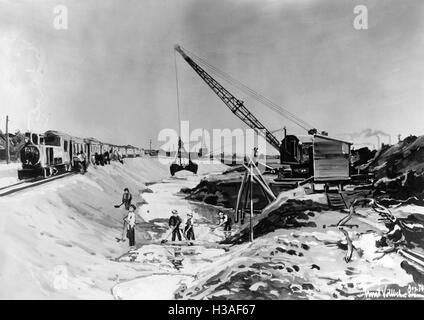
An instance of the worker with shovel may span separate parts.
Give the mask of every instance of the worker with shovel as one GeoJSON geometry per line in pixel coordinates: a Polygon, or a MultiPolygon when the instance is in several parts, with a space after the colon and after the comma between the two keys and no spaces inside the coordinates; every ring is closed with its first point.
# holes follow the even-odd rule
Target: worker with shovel
{"type": "Polygon", "coordinates": [[[225,213],[221,211],[219,213],[219,220],[218,227],[224,226],[223,227],[223,229],[225,238],[229,238],[231,235],[232,224],[232,220],[228,213],[225,213]]]}
{"type": "MultiPolygon", "coordinates": [[[[132,196],[128,188],[125,188],[124,191],[121,204],[117,205],[114,205],[115,208],[120,208],[123,204],[126,210],[126,211],[130,210],[132,200],[132,196]]],[[[127,224],[125,220],[124,218],[124,220],[121,239],[117,240],[118,241],[125,241],[125,237],[127,233],[127,224]]]]}
{"type": "Polygon", "coordinates": [[[125,188],[124,191],[122,198],[122,200],[121,204],[113,206],[116,208],[117,208],[121,207],[124,204],[125,209],[128,211],[131,205],[132,197],[131,193],[130,193],[128,188],[125,188]]]}
{"type": "Polygon", "coordinates": [[[124,218],[125,224],[127,226],[126,235],[129,240],[129,246],[134,248],[135,244],[135,222],[136,224],[135,211],[136,207],[135,205],[131,205],[129,209],[127,217],[124,218]]]}
{"type": "Polygon", "coordinates": [[[186,225],[184,229],[184,235],[187,240],[195,240],[195,236],[193,226],[194,224],[193,219],[193,215],[192,213],[188,213],[187,216],[186,225]]]}
{"type": "Polygon", "coordinates": [[[169,220],[169,227],[171,228],[172,236],[172,241],[176,241],[175,240],[178,236],[178,240],[181,241],[182,239],[181,237],[180,226],[182,222],[182,219],[180,218],[177,210],[172,210],[172,215],[169,220]]]}

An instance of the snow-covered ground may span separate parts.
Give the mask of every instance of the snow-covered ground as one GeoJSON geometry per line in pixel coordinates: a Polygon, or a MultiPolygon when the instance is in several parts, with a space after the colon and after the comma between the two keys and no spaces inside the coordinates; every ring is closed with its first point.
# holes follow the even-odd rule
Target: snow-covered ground
{"type": "MultiPolygon", "coordinates": [[[[111,288],[122,279],[134,279],[150,268],[130,263],[117,262],[115,259],[128,251],[128,242],[118,243],[115,238],[121,235],[124,210],[114,208],[114,204],[120,204],[123,188],[128,187],[133,194],[134,202],[140,204],[144,202],[140,192],[147,188],[144,183],[159,181],[169,177],[169,168],[153,158],[126,159],[124,165],[114,162],[109,166],[90,167],[87,174],[68,177],[0,198],[0,298],[16,299],[97,298],[105,299],[112,298],[111,288]]],[[[221,165],[211,165],[213,171],[221,165]]]]}
{"type": "MultiPolygon", "coordinates": [[[[368,208],[357,209],[358,214],[345,227],[355,247],[350,263],[345,261],[347,247],[345,235],[335,226],[346,214],[335,211],[311,212],[306,217],[299,217],[299,227],[284,229],[279,229],[256,239],[253,243],[247,243],[231,247],[209,247],[203,244],[214,243],[224,236],[213,229],[215,211],[204,212],[207,207],[194,203],[187,204],[185,200],[176,196],[178,186],[191,187],[193,182],[189,176],[186,180],[167,180],[165,184],[152,185],[153,194],[146,194],[146,199],[155,204],[149,208],[156,214],[143,212],[142,216],[164,230],[171,208],[175,208],[182,212],[195,211],[195,217],[198,222],[196,233],[201,241],[193,246],[179,246],[152,244],[146,245],[120,258],[120,261],[132,261],[137,264],[155,266],[156,272],[144,275],[132,280],[120,282],[112,290],[114,297],[118,299],[254,299],[258,298],[277,299],[365,299],[371,290],[399,290],[404,293],[410,288],[420,288],[413,274],[405,270],[403,257],[395,252],[384,252],[384,248],[377,247],[376,243],[387,229],[374,211],[368,208]],[[153,292],[150,296],[145,292],[153,292]],[[153,293],[160,292],[159,296],[153,293]]],[[[284,193],[298,199],[310,199],[316,202],[322,202],[323,194],[305,195],[295,189],[284,193]]],[[[163,233],[157,232],[152,235],[151,240],[159,239],[163,233]]],[[[418,208],[407,207],[407,211],[418,212],[418,208]]],[[[423,254],[423,250],[418,246],[415,250],[423,254]]]]}
{"type": "Polygon", "coordinates": [[[216,259],[198,274],[197,280],[188,286],[181,298],[202,299],[206,298],[231,299],[337,299],[364,298],[367,290],[384,289],[385,285],[405,288],[410,284],[414,284],[414,279],[401,268],[402,258],[395,253],[385,255],[376,248],[375,244],[379,234],[372,226],[354,219],[348,231],[355,248],[352,260],[348,263],[344,261],[346,241],[342,233],[333,226],[342,216],[337,212],[327,211],[316,215],[309,220],[315,225],[292,229],[280,229],[263,236],[250,243],[235,247],[228,253],[216,259]]]}
{"type": "MultiPolygon", "coordinates": [[[[404,259],[395,252],[385,253],[381,248],[376,248],[376,243],[387,229],[378,219],[379,217],[374,211],[367,209],[358,209],[358,215],[347,224],[346,228],[355,248],[350,262],[345,261],[347,247],[345,235],[334,225],[346,215],[335,211],[324,211],[320,213],[311,213],[306,220],[307,224],[301,227],[277,230],[260,237],[253,242],[226,248],[220,247],[213,248],[200,245],[178,247],[155,244],[142,246],[137,250],[121,257],[121,261],[132,261],[137,264],[155,266],[156,272],[117,284],[112,291],[117,299],[246,299],[365,299],[367,293],[373,290],[398,289],[406,293],[409,287],[420,288],[413,275],[409,273],[402,267],[404,259]],[[148,296],[145,292],[157,292],[161,292],[160,297],[156,295],[148,296]]],[[[207,243],[217,241],[223,234],[214,234],[212,223],[197,215],[200,225],[195,231],[207,243]]]]}
{"type": "Polygon", "coordinates": [[[8,164],[4,163],[0,163],[0,188],[3,187],[19,182],[17,174],[17,170],[22,167],[20,163],[10,163],[8,164]]]}
{"type": "MultiPolygon", "coordinates": [[[[402,288],[415,283],[414,276],[402,269],[402,258],[395,252],[384,254],[376,246],[376,242],[386,229],[375,213],[367,209],[358,209],[358,215],[351,220],[347,229],[355,247],[351,263],[345,263],[346,243],[343,233],[334,226],[345,214],[334,211],[313,212],[301,218],[305,225],[275,231],[258,238],[253,242],[230,247],[216,244],[224,236],[222,230],[215,229],[217,208],[185,200],[178,192],[183,187],[194,187],[205,174],[219,172],[227,168],[220,163],[210,164],[199,162],[199,176],[180,171],[173,179],[169,175],[169,167],[152,158],[126,159],[124,166],[116,162],[104,167],[90,167],[87,175],[75,175],[48,183],[31,190],[25,190],[0,199],[0,299],[25,299],[206,299],[214,298],[245,299],[263,298],[280,299],[362,298],[367,289],[382,289],[385,284],[402,288]],[[167,221],[173,209],[177,209],[184,220],[188,212],[194,212],[196,240],[193,246],[161,245],[159,241],[167,235],[167,221]],[[119,204],[124,186],[129,188],[138,207],[136,234],[137,249],[128,252],[128,242],[117,242],[115,237],[120,237],[124,210],[114,208],[114,204],[119,204]]],[[[401,210],[419,212],[415,206],[408,206],[401,210]]],[[[399,209],[399,214],[406,214],[399,209]]]]}

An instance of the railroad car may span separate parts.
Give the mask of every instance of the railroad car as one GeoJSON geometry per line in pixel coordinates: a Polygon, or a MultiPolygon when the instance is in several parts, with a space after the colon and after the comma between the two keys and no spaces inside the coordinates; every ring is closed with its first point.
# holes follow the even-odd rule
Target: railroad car
{"type": "Polygon", "coordinates": [[[89,143],[80,138],[71,136],[61,132],[49,130],[42,134],[26,133],[25,138],[26,142],[20,151],[20,159],[22,163],[22,169],[18,170],[18,178],[21,179],[37,177],[47,177],[61,173],[76,170],[77,154],[82,151],[90,160],[90,152],[89,143]]]}
{"type": "Polygon", "coordinates": [[[141,149],[140,148],[136,148],[135,150],[136,154],[136,157],[141,157],[141,149]]]}
{"type": "Polygon", "coordinates": [[[128,145],[127,147],[126,145],[127,153],[127,157],[131,158],[135,158],[136,156],[136,150],[135,150],[136,148],[130,145],[128,145]]]}
{"type": "Polygon", "coordinates": [[[44,134],[32,133],[29,132],[25,134],[25,144],[20,151],[20,157],[22,164],[22,169],[18,170],[18,178],[23,179],[37,177],[47,177],[66,172],[81,170],[81,166],[78,157],[79,153],[84,152],[87,165],[96,163],[96,154],[103,155],[106,151],[110,153],[110,159],[122,162],[122,158],[133,157],[140,157],[141,150],[130,145],[124,146],[118,146],[113,144],[102,142],[94,138],[81,138],[73,136],[58,131],[48,130],[44,134]]]}
{"type": "Polygon", "coordinates": [[[102,142],[94,138],[86,138],[85,140],[84,138],[84,143],[88,145],[88,148],[87,159],[89,159],[89,162],[94,165],[95,163],[95,158],[96,152],[99,156],[102,152],[102,142]]]}
{"type": "Polygon", "coordinates": [[[127,156],[126,147],[124,146],[119,146],[117,147],[118,149],[119,154],[123,157],[121,158],[126,158],[127,156]]]}

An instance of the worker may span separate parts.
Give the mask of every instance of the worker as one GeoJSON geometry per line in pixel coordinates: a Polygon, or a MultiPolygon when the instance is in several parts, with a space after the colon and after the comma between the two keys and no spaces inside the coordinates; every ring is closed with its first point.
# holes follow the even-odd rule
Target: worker
{"type": "Polygon", "coordinates": [[[129,210],[131,205],[132,197],[131,193],[130,193],[128,188],[124,188],[124,192],[122,196],[122,200],[121,204],[117,205],[115,205],[115,208],[119,208],[120,207],[124,204],[125,209],[128,210],[129,210]]]}
{"type": "Polygon", "coordinates": [[[96,166],[100,165],[100,158],[98,152],[94,152],[96,153],[94,154],[95,164],[96,166]]]}
{"type": "MultiPolygon", "coordinates": [[[[113,206],[116,208],[120,208],[124,203],[125,210],[130,210],[131,206],[132,196],[128,188],[124,188],[124,192],[122,196],[122,200],[121,204],[113,206]]],[[[125,223],[125,217],[124,220],[124,224],[123,226],[121,240],[125,242],[125,238],[124,238],[127,231],[127,227],[125,223]]]]}
{"type": "Polygon", "coordinates": [[[118,161],[122,164],[124,164],[123,159],[123,158],[122,154],[118,151],[117,150],[117,155],[118,161]]]}
{"type": "Polygon", "coordinates": [[[83,168],[85,174],[86,171],[87,173],[87,159],[85,154],[82,150],[80,153],[81,159],[81,164],[83,168]]]}
{"type": "Polygon", "coordinates": [[[96,162],[102,166],[104,166],[104,157],[103,152],[102,154],[101,152],[97,154],[97,158],[96,162]]]}
{"type": "Polygon", "coordinates": [[[228,213],[225,213],[221,211],[219,213],[219,222],[218,227],[223,226],[223,229],[225,237],[227,237],[231,235],[232,221],[231,217],[229,217],[228,213]]]}
{"type": "Polygon", "coordinates": [[[124,225],[126,225],[127,232],[126,235],[129,240],[129,246],[131,247],[135,246],[135,211],[136,207],[135,205],[131,205],[129,209],[128,214],[124,219],[124,225]]]}
{"type": "Polygon", "coordinates": [[[188,213],[187,216],[186,224],[184,230],[184,234],[186,239],[189,240],[195,240],[195,236],[193,227],[194,225],[193,219],[193,215],[192,213],[188,213]]]}
{"type": "Polygon", "coordinates": [[[109,152],[110,156],[110,157],[112,161],[116,161],[117,160],[115,151],[112,149],[111,148],[109,152]]]}
{"type": "Polygon", "coordinates": [[[86,172],[86,169],[85,158],[82,152],[79,152],[77,155],[76,160],[77,166],[79,171],[82,172],[80,171],[86,172]]]}
{"type": "Polygon", "coordinates": [[[110,164],[110,155],[108,151],[105,151],[104,156],[104,160],[105,164],[110,164]]]}
{"type": "Polygon", "coordinates": [[[96,166],[96,161],[95,154],[92,154],[91,157],[90,162],[95,168],[96,166]]]}
{"type": "Polygon", "coordinates": [[[182,221],[177,210],[172,210],[172,215],[169,220],[169,227],[171,228],[172,232],[172,241],[175,241],[176,237],[178,237],[178,240],[181,241],[180,224],[181,226],[182,221]]]}

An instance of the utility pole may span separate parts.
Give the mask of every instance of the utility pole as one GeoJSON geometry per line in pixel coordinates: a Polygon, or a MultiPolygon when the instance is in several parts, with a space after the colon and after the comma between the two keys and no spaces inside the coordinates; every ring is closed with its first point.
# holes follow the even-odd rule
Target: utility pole
{"type": "Polygon", "coordinates": [[[252,160],[251,158],[249,166],[250,172],[250,242],[253,242],[253,201],[253,165],[252,160]]]}
{"type": "Polygon", "coordinates": [[[6,119],[6,162],[8,165],[10,160],[9,145],[9,140],[8,125],[9,119],[7,114],[6,119]]]}
{"type": "Polygon", "coordinates": [[[150,143],[149,151],[151,154],[152,148],[152,140],[150,139],[149,145],[150,143]]]}

